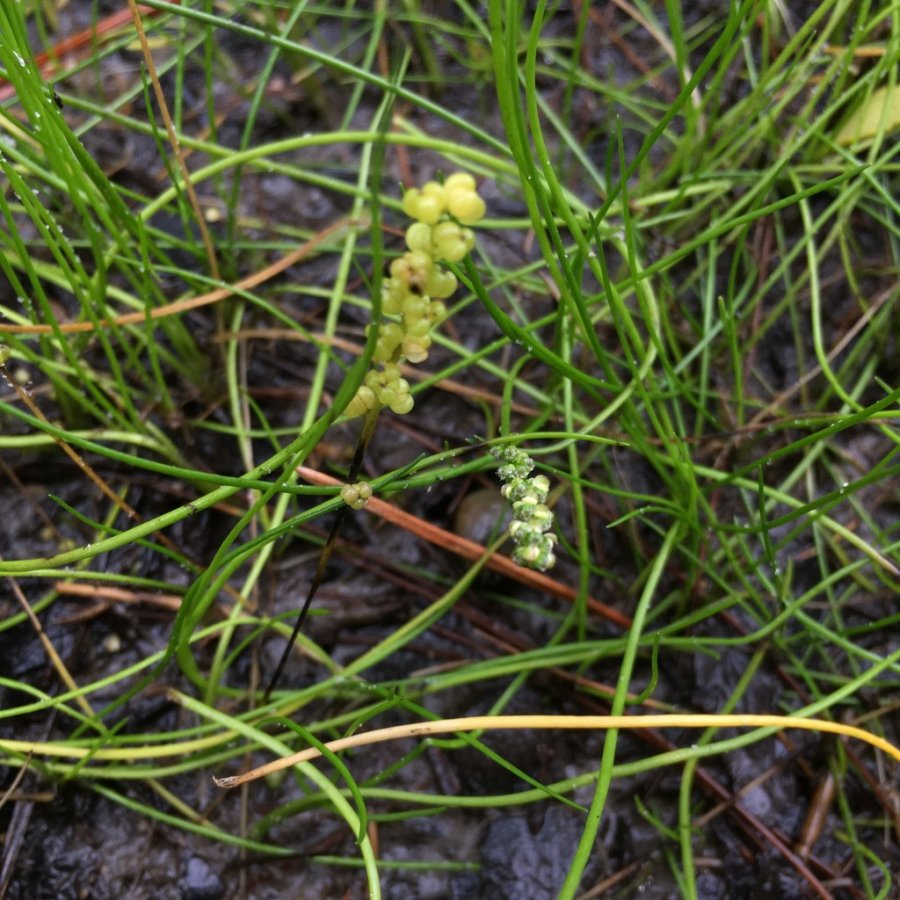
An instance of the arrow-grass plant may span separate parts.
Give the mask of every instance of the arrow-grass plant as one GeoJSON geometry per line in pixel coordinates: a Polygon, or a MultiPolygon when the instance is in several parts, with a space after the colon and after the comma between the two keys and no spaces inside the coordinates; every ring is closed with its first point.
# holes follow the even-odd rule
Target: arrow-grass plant
{"type": "Polygon", "coordinates": [[[607,70],[591,4],[524,7],[509,0],[392,9],[300,4],[289,9],[247,0],[208,4],[143,0],[156,68],[222,272],[211,269],[159,116],[149,76],[103,81],[101,72],[133,56],[133,28],[108,32],[83,55],[40,66],[57,39],[44,4],[0,4],[0,76],[16,90],[0,103],[0,343],[4,344],[0,428],[3,498],[21,500],[15,484],[44,471],[79,487],[63,499],[38,479],[28,492],[32,543],[3,543],[0,573],[7,580],[0,639],[20,647],[39,625],[53,645],[76,589],[93,591],[97,603],[159,600],[165,635],[148,624],[143,650],[98,672],[64,659],[62,687],[3,673],[0,765],[98,796],[132,815],[254,853],[289,855],[275,827],[313,809],[347,823],[347,842],[321,865],[362,867],[373,897],[398,867],[446,878],[480,863],[445,846],[442,861],[388,859],[408,817],[459,814],[474,825],[538,802],[577,807],[583,836],[566,861],[561,897],[578,895],[605,817],[634,815],[632,793],[659,830],[660,858],[687,897],[698,896],[697,852],[716,845],[705,825],[712,760],[797,725],[789,766],[806,755],[836,778],[829,860],[863,897],[887,897],[896,887],[886,833],[895,723],[900,540],[892,511],[897,482],[897,143],[881,98],[896,97],[896,5],[824,0],[804,20],[783,4],[742,0],[717,7],[641,3],[611,12],[613,30],[647,65],[607,70]],[[571,607],[507,584],[478,581],[484,560],[460,573],[437,553],[415,566],[382,559],[410,597],[407,618],[370,629],[368,645],[340,656],[300,634],[310,681],[266,692],[257,657],[274,634],[286,641],[298,603],[281,592],[292,551],[314,567],[331,517],[346,506],[337,488],[299,484],[295,467],[331,458],[345,410],[359,406],[361,386],[404,412],[406,431],[439,443],[356,488],[414,506],[421,491],[451,497],[496,467],[488,448],[525,451],[552,488],[554,576],[576,593],[571,607]],[[457,282],[442,329],[424,326],[429,310],[383,311],[378,276],[421,278],[386,235],[413,210],[394,185],[399,173],[470,171],[488,203],[476,247],[446,267],[457,282]],[[490,730],[469,734],[454,705],[463,691],[496,726],[510,710],[554,713],[573,702],[613,719],[584,719],[582,756],[560,741],[558,771],[503,756],[490,730]],[[524,788],[489,794],[419,785],[416,762],[436,740],[453,765],[461,752],[477,752],[524,788]],[[516,633],[521,644],[463,645],[450,664],[404,668],[441,623],[447,643],[466,605],[516,633]],[[291,781],[254,785],[245,798],[246,831],[237,799],[206,811],[207,780],[312,748],[329,762],[290,764],[291,781]],[[269,176],[331,201],[330,213],[312,226],[289,215],[258,216],[250,199],[269,176]],[[159,185],[123,178],[94,148],[117,142],[159,148],[159,185]],[[620,728],[648,725],[645,712],[685,727],[751,727],[653,746],[617,740],[620,728]],[[407,721],[415,737],[398,753],[328,748],[332,740],[376,731],[385,717],[407,721]],[[184,719],[157,727],[127,720],[136,693],[164,684],[184,719]],[[228,42],[259,48],[260,72],[231,108],[217,106],[218,88],[243,84],[228,42]],[[634,777],[681,765],[680,789],[665,797],[634,777]],[[704,659],[724,678],[736,658],[740,674],[717,689],[694,690],[704,659]],[[294,390],[272,401],[268,379],[284,359],[294,390]],[[627,632],[590,611],[593,596],[634,622],[627,632]],[[215,516],[225,525],[211,549],[189,539],[215,516]],[[818,737],[814,729],[871,739],[874,749],[818,737]],[[387,368],[428,351],[416,377],[387,368]],[[379,858],[365,828],[387,816],[379,858]],[[861,120],[878,123],[859,134],[843,124],[861,120]],[[187,84],[205,99],[189,110],[187,84]]]}

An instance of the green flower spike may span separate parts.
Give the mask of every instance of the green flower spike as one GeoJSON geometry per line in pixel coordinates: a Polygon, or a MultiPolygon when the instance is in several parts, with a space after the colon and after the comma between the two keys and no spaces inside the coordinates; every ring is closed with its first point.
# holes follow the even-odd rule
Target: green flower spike
{"type": "Polygon", "coordinates": [[[534,462],[524,451],[513,447],[498,447],[491,450],[492,455],[504,464],[498,468],[497,474],[504,483],[500,493],[512,503],[514,519],[509,528],[509,532],[516,546],[512,555],[513,561],[522,566],[545,572],[555,564],[554,547],[557,541],[556,536],[549,532],[553,524],[553,513],[545,504],[549,489],[549,481],[543,474],[528,478],[534,467],[534,462]]]}

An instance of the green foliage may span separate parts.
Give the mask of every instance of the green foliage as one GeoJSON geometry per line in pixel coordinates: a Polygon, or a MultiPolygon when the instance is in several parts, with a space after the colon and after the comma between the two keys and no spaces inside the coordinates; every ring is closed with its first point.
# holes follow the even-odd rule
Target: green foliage
{"type": "MultiPolygon", "coordinates": [[[[334,781],[310,764],[248,812],[259,827],[241,835],[236,808],[208,812],[203,797],[175,795],[169,778],[240,770],[245,754],[281,755],[393,714],[416,720],[448,712],[464,686],[490,714],[549,693],[548,706],[570,697],[557,672],[582,686],[578,699],[622,714],[650,682],[659,707],[706,703],[704,711],[796,712],[859,720],[887,737],[900,666],[894,598],[900,589],[897,345],[900,244],[895,123],[883,98],[896,95],[897,5],[824,0],[804,20],[786,4],[744,0],[721,4],[636,3],[608,9],[503,0],[386,6],[146,0],[145,23],[178,139],[173,149],[127,26],[42,69],[38,57],[63,37],[43,4],[0,3],[0,178],[0,386],[0,462],[19,479],[2,488],[9,503],[27,471],[46,533],[0,547],[0,574],[21,582],[35,616],[62,618],[70,582],[175,599],[178,611],[123,664],[49,688],[5,677],[4,736],[40,717],[46,742],[0,740],[0,764],[72,782],[142,816],[256,853],[287,854],[267,828],[312,808],[347,822],[340,862],[361,864],[374,897],[387,870],[363,832],[367,820],[523,806],[593,788],[562,896],[577,896],[608,807],[636,789],[628,777],[683,765],[682,789],[667,813],[642,796],[684,896],[697,896],[699,760],[768,737],[763,731],[724,739],[712,732],[679,749],[591,744],[582,773],[536,774],[493,748],[490,734],[443,742],[447,754],[476,751],[530,787],[493,796],[414,789],[405,782],[425,744],[363,778],[349,756],[334,781]],[[493,464],[486,447],[526,446],[547,476],[510,473],[522,515],[518,548],[573,594],[570,607],[514,583],[477,583],[484,558],[461,573],[441,549],[413,565],[380,549],[388,523],[333,578],[375,558],[415,607],[373,626],[365,647],[339,656],[305,636],[299,644],[315,678],[266,701],[249,675],[265,642],[290,634],[290,560],[319,552],[322,529],[342,503],[337,488],[299,484],[297,465],[341,468],[344,419],[382,406],[407,414],[402,427],[380,421],[371,491],[417,511],[443,509],[493,464]],[[522,628],[520,648],[501,641],[478,659],[466,643],[449,665],[408,666],[435,624],[476,594],[503,628],[522,628]],[[175,698],[191,715],[176,727],[125,727],[132,700],[166,674],[178,680],[175,698]],[[749,652],[734,682],[693,695],[680,678],[749,652]],[[211,269],[175,153],[185,158],[222,271],[211,269]],[[599,597],[634,620],[626,634],[595,614],[599,597]],[[264,724],[301,718],[303,730],[273,738],[264,724]],[[307,243],[283,276],[264,273],[307,243]],[[135,782],[156,798],[143,803],[121,786],[135,782]],[[401,192],[396,183],[410,171],[420,187],[401,192]],[[418,379],[399,366],[428,360],[418,379]]],[[[866,897],[890,895],[886,810],[851,780],[869,784],[876,765],[826,741],[813,749],[839,777],[833,834],[846,875],[866,897]]],[[[10,603],[0,624],[0,641],[30,637],[30,616],[10,603]]]]}

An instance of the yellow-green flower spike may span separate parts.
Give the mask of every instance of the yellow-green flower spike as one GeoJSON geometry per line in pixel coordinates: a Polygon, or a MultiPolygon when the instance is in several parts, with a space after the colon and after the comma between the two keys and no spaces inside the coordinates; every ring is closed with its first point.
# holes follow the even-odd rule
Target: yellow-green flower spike
{"type": "Polygon", "coordinates": [[[404,212],[412,218],[430,225],[438,222],[445,209],[445,199],[442,186],[434,182],[429,182],[420,190],[414,188],[406,191],[401,204],[404,212]]]}
{"type": "Polygon", "coordinates": [[[486,206],[484,200],[475,192],[458,191],[447,197],[447,209],[451,215],[464,225],[475,224],[485,216],[486,206]]]}
{"type": "Polygon", "coordinates": [[[435,181],[427,182],[421,189],[411,188],[405,192],[401,202],[402,210],[415,220],[405,233],[408,250],[390,263],[388,277],[382,282],[382,311],[385,316],[396,317],[376,326],[378,330],[372,368],[345,411],[348,417],[363,415],[379,405],[389,407],[395,414],[405,414],[414,407],[409,385],[400,375],[399,362],[416,364],[426,360],[432,343],[431,328],[446,318],[447,308],[441,301],[450,297],[458,286],[455,275],[441,266],[439,260],[459,263],[474,246],[475,236],[468,226],[480,220],[485,214],[485,202],[478,196],[474,178],[466,173],[453,173],[441,184],[435,181]]]}
{"type": "Polygon", "coordinates": [[[372,495],[372,488],[367,482],[359,482],[352,484],[347,484],[342,487],[340,493],[341,499],[352,508],[356,510],[362,509],[366,504],[372,495]]]}
{"type": "Polygon", "coordinates": [[[450,175],[446,178],[443,185],[445,194],[449,194],[459,190],[463,190],[469,192],[476,192],[476,183],[474,178],[471,174],[463,172],[458,172],[450,175]]]}
{"type": "Polygon", "coordinates": [[[352,418],[364,415],[374,408],[378,402],[374,392],[367,385],[361,385],[345,409],[344,414],[352,418]]]}
{"type": "Polygon", "coordinates": [[[401,347],[403,355],[412,363],[418,363],[427,359],[428,353],[431,343],[431,338],[427,335],[419,337],[412,335],[407,335],[404,339],[401,347]]]}
{"type": "Polygon", "coordinates": [[[474,246],[474,233],[469,229],[463,227],[452,221],[438,223],[432,230],[433,253],[436,257],[451,262],[461,261],[474,246]]]}
{"type": "Polygon", "coordinates": [[[432,298],[443,299],[450,297],[455,291],[458,285],[457,277],[451,272],[436,268],[430,274],[425,286],[426,294],[432,298]]]}
{"type": "Polygon", "coordinates": [[[419,251],[430,253],[432,244],[431,226],[421,221],[417,221],[408,228],[405,235],[407,247],[412,251],[419,251]]]}

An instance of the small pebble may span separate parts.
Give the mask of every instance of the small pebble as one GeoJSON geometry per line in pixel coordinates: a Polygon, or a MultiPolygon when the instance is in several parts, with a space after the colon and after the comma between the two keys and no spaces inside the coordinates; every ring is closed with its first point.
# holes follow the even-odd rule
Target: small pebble
{"type": "Polygon", "coordinates": [[[512,517],[509,505],[497,489],[487,488],[477,490],[466,495],[458,507],[454,519],[454,532],[460,536],[479,544],[485,545],[490,542],[491,538],[499,536],[508,526],[512,517]]]}

